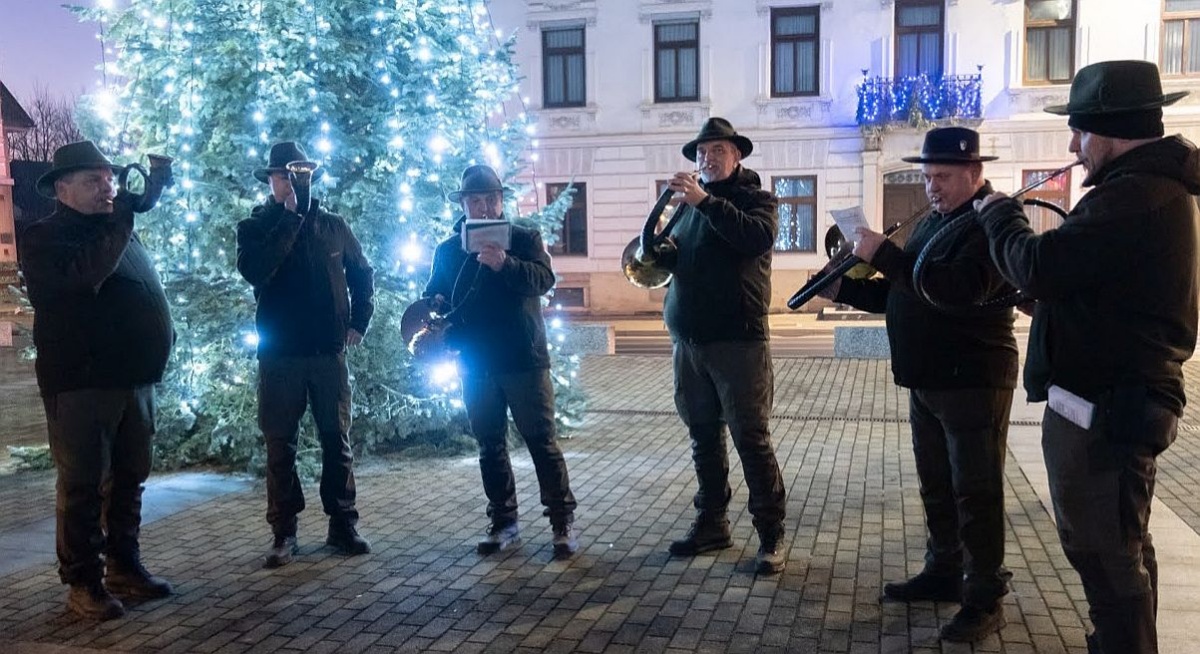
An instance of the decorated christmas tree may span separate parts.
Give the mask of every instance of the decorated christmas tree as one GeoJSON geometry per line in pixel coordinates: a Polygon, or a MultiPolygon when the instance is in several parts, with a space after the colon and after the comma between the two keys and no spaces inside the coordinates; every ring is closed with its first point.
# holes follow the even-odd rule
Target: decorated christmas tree
{"type": "MultiPolygon", "coordinates": [[[[137,231],[158,262],[179,332],[173,364],[160,394],[160,465],[200,463],[251,464],[260,450],[256,420],[253,296],[235,269],[235,226],[270,190],[251,176],[275,141],[297,140],[326,171],[312,191],[325,207],[347,218],[376,271],[376,313],[364,344],[350,353],[355,410],[353,440],[368,452],[462,442],[467,430],[452,371],[417,364],[408,353],[399,331],[401,312],[425,287],[435,243],[449,234],[457,207],[446,199],[465,167],[478,162],[492,165],[510,184],[531,179],[527,166],[536,129],[521,105],[511,42],[492,26],[484,0],[135,0],[78,10],[87,19],[100,21],[105,49],[105,90],[88,98],[84,131],[125,162],[153,152],[173,157],[176,182],[153,212],[139,215],[137,231]]],[[[552,349],[560,426],[568,426],[582,410],[582,396],[573,383],[579,360],[552,349]]],[[[552,243],[570,197],[565,197],[529,217],[552,243]]],[[[547,323],[560,330],[561,321],[551,316],[547,323]]]]}

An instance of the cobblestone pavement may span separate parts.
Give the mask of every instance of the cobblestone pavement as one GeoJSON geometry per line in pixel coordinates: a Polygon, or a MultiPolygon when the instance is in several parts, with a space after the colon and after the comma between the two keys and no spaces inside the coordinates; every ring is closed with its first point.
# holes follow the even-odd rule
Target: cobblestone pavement
{"type": "MultiPolygon", "coordinates": [[[[0,347],[0,463],[8,455],[6,446],[44,443],[46,438],[43,408],[34,376],[34,363],[21,357],[21,349],[29,345],[30,339],[26,333],[19,332],[14,335],[14,347],[0,347]]],[[[6,320],[6,316],[0,316],[0,320],[6,320]]]]}
{"type": "MultiPolygon", "coordinates": [[[[585,426],[564,445],[578,502],[581,551],[572,561],[554,561],[530,460],[522,451],[514,455],[525,545],[507,554],[480,558],[473,549],[486,521],[475,458],[417,460],[364,468],[358,482],[363,532],[374,544],[374,554],[343,559],[322,546],[324,526],[314,485],[300,526],[301,553],[296,562],[275,572],[259,568],[269,538],[262,487],[222,496],[147,525],[142,534],[147,566],[175,582],[176,596],[131,607],[127,618],[102,624],[77,621],[65,611],[63,589],[49,563],[0,577],[0,641],[9,651],[262,652],[942,652],[1083,653],[1086,609],[1080,585],[1060,549],[1051,519],[1026,473],[1010,455],[1007,468],[1008,565],[1014,573],[1014,592],[1004,599],[1008,626],[976,647],[938,642],[937,630],[956,610],[955,604],[878,604],[882,583],[920,570],[925,536],[906,419],[906,395],[892,384],[886,361],[815,359],[777,359],[774,437],[788,492],[789,564],[779,577],[755,577],[751,563],[757,546],[736,454],[732,455],[734,548],[689,560],[668,558],[665,545],[689,526],[694,485],[686,433],[672,410],[669,359],[609,356],[587,359],[581,378],[593,400],[585,426]]],[[[1196,529],[1200,413],[1191,406],[1178,442],[1160,459],[1159,496],[1180,518],[1196,529]]],[[[0,534],[53,514],[53,477],[45,473],[0,476],[0,534]]],[[[1200,367],[1189,363],[1190,396],[1196,398],[1200,367]]]]}

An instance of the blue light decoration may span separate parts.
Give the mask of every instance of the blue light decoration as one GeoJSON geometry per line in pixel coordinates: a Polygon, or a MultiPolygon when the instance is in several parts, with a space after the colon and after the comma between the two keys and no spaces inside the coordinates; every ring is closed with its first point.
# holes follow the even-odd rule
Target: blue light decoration
{"type": "Polygon", "coordinates": [[[914,76],[890,78],[866,76],[868,71],[862,70],[864,78],[857,88],[858,100],[856,123],[863,128],[879,129],[899,123],[906,123],[915,126],[930,122],[978,119],[982,117],[982,66],[978,66],[978,73],[970,75],[931,77],[924,73],[914,76]]]}

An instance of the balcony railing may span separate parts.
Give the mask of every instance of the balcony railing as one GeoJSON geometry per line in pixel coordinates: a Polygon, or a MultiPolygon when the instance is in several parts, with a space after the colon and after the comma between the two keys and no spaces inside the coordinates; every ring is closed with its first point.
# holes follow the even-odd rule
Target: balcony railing
{"type": "Polygon", "coordinates": [[[905,123],[916,126],[932,122],[977,119],[982,118],[981,97],[981,74],[933,77],[922,74],[917,76],[892,78],[866,77],[858,87],[857,123],[864,128],[882,128],[898,123],[905,123]]]}

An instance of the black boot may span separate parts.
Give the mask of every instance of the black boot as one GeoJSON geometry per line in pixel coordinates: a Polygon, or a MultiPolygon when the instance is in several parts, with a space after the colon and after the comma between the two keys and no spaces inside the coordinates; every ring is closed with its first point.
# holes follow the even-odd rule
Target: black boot
{"type": "Polygon", "coordinates": [[[74,613],[86,619],[101,621],[111,620],[122,617],[125,613],[124,605],[107,590],[102,581],[98,579],[93,581],[70,586],[67,602],[68,608],[74,613]]]}
{"type": "Polygon", "coordinates": [[[990,610],[968,605],[962,607],[955,615],[950,622],[943,627],[940,633],[942,639],[954,642],[974,643],[982,640],[1003,628],[1006,624],[1002,605],[997,604],[990,610]]]}
{"type": "Polygon", "coordinates": [[[106,585],[111,592],[126,597],[140,599],[156,599],[170,596],[173,591],[171,584],[164,579],[148,572],[141,562],[139,556],[134,555],[129,557],[109,556],[106,563],[106,585]]]}
{"type": "Polygon", "coordinates": [[[707,552],[732,547],[732,541],[728,521],[725,516],[713,517],[698,515],[684,538],[673,541],[669,547],[669,553],[674,556],[693,556],[707,552]]]}
{"type": "Polygon", "coordinates": [[[291,536],[275,535],[273,544],[264,558],[263,568],[279,568],[292,562],[296,553],[298,553],[298,544],[295,536],[291,536]]]}
{"type": "Polygon", "coordinates": [[[336,549],[342,554],[350,556],[367,554],[371,551],[369,542],[359,535],[354,525],[339,521],[331,520],[330,522],[326,544],[336,549]]]}
{"type": "Polygon", "coordinates": [[[938,576],[923,572],[906,581],[887,583],[884,587],[881,599],[901,602],[928,601],[961,602],[962,598],[962,576],[938,576]]]}

